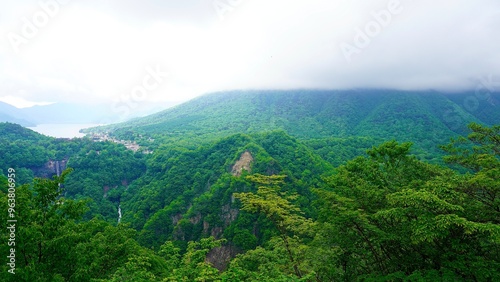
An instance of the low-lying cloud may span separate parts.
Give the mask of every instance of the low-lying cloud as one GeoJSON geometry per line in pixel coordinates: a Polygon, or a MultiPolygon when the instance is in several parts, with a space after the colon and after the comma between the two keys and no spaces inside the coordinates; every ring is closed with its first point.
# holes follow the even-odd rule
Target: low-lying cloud
{"type": "Polygon", "coordinates": [[[120,1],[116,0],[98,1],[44,0],[38,1],[13,1],[5,5],[0,16],[0,96],[17,96],[29,101],[46,102],[72,101],[86,103],[113,102],[142,83],[145,68],[159,66],[170,76],[146,97],[151,101],[185,100],[207,92],[229,89],[262,88],[365,88],[432,89],[448,91],[473,90],[481,78],[500,75],[500,39],[497,35],[500,24],[500,2],[491,0],[467,1],[445,1],[378,0],[369,2],[358,0],[267,1],[261,0],[120,1]]]}

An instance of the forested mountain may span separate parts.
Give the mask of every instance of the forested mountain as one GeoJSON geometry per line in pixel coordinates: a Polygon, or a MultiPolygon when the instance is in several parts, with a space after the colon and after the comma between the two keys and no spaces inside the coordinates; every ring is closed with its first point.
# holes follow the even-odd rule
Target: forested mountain
{"type": "MultiPolygon", "coordinates": [[[[302,138],[341,137],[356,135],[366,135],[367,126],[387,131],[379,134],[395,134],[399,131],[411,133],[402,126],[436,126],[440,129],[463,133],[466,128],[467,121],[480,121],[486,124],[494,123],[498,115],[475,116],[474,113],[484,113],[483,108],[470,113],[462,106],[464,99],[475,93],[447,94],[435,92],[409,92],[385,90],[353,90],[349,91],[307,90],[275,91],[234,91],[208,94],[173,108],[147,117],[108,127],[120,133],[129,130],[145,134],[169,134],[184,133],[209,134],[215,132],[228,134],[257,132],[281,129],[294,136],[302,138]],[[454,110],[454,114],[464,119],[466,123],[457,126],[448,115],[449,110],[454,110]]],[[[482,102],[482,107],[489,108],[487,100],[482,102]]]]}
{"type": "Polygon", "coordinates": [[[34,177],[45,177],[49,178],[62,172],[67,167],[75,168],[74,172],[67,177],[65,195],[76,199],[89,198],[93,200],[90,204],[91,210],[84,216],[88,219],[97,216],[116,223],[118,203],[113,196],[117,191],[123,189],[131,182],[139,177],[145,170],[144,153],[135,153],[126,149],[123,145],[110,142],[94,142],[87,138],[79,139],[58,139],[45,136],[16,124],[6,123],[0,123],[0,171],[6,175],[9,168],[14,168],[16,172],[16,183],[21,184],[31,183],[34,177]]]}
{"type": "MultiPolygon", "coordinates": [[[[93,129],[93,134],[86,138],[57,139],[44,136],[15,124],[0,123],[1,210],[8,211],[8,168],[15,170],[16,186],[16,214],[19,220],[16,231],[16,276],[9,275],[9,264],[2,263],[0,281],[494,281],[499,279],[500,259],[500,129],[495,94],[488,100],[479,100],[474,108],[463,102],[475,93],[446,95],[434,92],[360,91],[297,91],[251,91],[211,94],[157,114],[121,124],[93,129]]],[[[0,252],[9,254],[9,245],[2,244],[0,252]]],[[[9,234],[3,232],[0,239],[7,243],[9,234]]],[[[0,213],[0,219],[6,222],[8,213],[0,213]]]]}
{"type": "Polygon", "coordinates": [[[441,152],[436,146],[445,143],[451,138],[465,133],[469,122],[477,122],[489,125],[500,123],[500,115],[496,105],[500,99],[500,94],[490,94],[488,100],[476,98],[475,93],[445,94],[431,91],[411,92],[388,90],[356,90],[344,91],[322,90],[256,91],[237,91],[208,94],[178,106],[150,116],[115,125],[91,129],[86,132],[108,132],[123,139],[133,139],[140,135],[154,136],[168,140],[190,139],[197,144],[207,140],[215,140],[221,137],[239,133],[251,133],[276,130],[282,130],[293,136],[303,140],[338,137],[365,137],[385,140],[412,141],[417,154],[424,158],[432,159],[441,152]],[[466,103],[470,100],[474,101],[474,109],[466,103]]]}
{"type": "Polygon", "coordinates": [[[256,237],[252,232],[256,218],[249,220],[248,215],[243,215],[237,218],[239,205],[235,203],[232,195],[237,192],[249,191],[253,185],[242,177],[235,177],[241,174],[258,173],[269,175],[276,174],[287,174],[286,191],[297,193],[302,207],[310,215],[314,214],[314,208],[311,204],[312,198],[310,187],[320,186],[321,178],[333,173],[333,167],[307,147],[283,132],[273,132],[249,136],[240,134],[225,138],[215,143],[193,151],[171,150],[161,150],[156,152],[154,158],[150,159],[146,175],[134,183],[122,197],[125,222],[131,222],[133,227],[141,231],[139,239],[144,245],[158,247],[167,239],[184,241],[199,239],[210,234],[217,238],[227,238],[239,248],[243,249],[254,248],[259,237],[261,243],[263,234],[256,237]],[[247,168],[238,170],[238,163],[247,168]],[[238,240],[233,240],[236,235],[238,240]]]}

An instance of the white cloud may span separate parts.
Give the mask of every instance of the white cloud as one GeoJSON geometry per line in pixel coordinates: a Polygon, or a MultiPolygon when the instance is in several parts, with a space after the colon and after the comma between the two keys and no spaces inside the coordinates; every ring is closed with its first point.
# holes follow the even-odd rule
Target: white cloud
{"type": "Polygon", "coordinates": [[[84,2],[70,1],[27,43],[21,45],[19,54],[14,53],[6,35],[10,32],[21,33],[23,26],[22,17],[31,18],[40,8],[36,2],[19,0],[5,6],[11,13],[0,20],[1,39],[0,44],[0,93],[33,101],[66,101],[97,102],[115,100],[142,82],[146,67],[159,65],[172,75],[148,96],[149,101],[184,100],[209,91],[239,88],[336,88],[369,87],[458,90],[472,88],[478,77],[497,73],[500,68],[500,39],[496,34],[500,24],[500,2],[491,0],[465,1],[399,0],[403,12],[392,15],[390,22],[348,61],[340,48],[342,43],[353,44],[358,28],[362,30],[374,19],[374,14],[386,9],[393,0],[361,1],[336,0],[286,1],[243,0],[220,20],[211,0],[167,1],[88,1],[84,2]]]}

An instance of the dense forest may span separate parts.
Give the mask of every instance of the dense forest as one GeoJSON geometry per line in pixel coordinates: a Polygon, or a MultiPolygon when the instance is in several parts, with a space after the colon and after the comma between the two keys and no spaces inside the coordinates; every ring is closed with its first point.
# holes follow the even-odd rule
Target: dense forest
{"type": "Polygon", "coordinates": [[[8,223],[13,174],[15,178],[15,246],[9,246],[9,232],[1,232],[0,252],[4,258],[1,268],[0,280],[5,281],[495,281],[500,279],[500,120],[494,104],[483,103],[473,114],[458,106],[459,98],[433,93],[401,93],[401,99],[396,99],[396,93],[378,93],[314,91],[308,94],[298,91],[285,97],[282,93],[217,94],[206,96],[156,115],[113,126],[93,129],[86,138],[57,139],[44,136],[15,124],[0,122],[0,185],[1,207],[0,220],[8,223]],[[15,275],[11,275],[8,256],[15,247],[15,275]],[[132,151],[125,141],[136,143],[141,149],[132,151]],[[447,109],[454,109],[454,121],[445,115],[447,109]],[[457,117],[465,124],[456,127],[457,117]]]}
{"type": "Polygon", "coordinates": [[[85,130],[89,133],[98,132],[110,134],[124,140],[134,140],[146,146],[155,148],[161,144],[179,144],[194,149],[208,140],[213,141],[235,134],[242,133],[248,134],[279,130],[302,140],[314,140],[321,139],[342,138],[362,137],[375,139],[371,144],[385,140],[410,141],[414,143],[413,153],[432,162],[440,162],[443,153],[436,145],[446,143],[452,138],[466,134],[468,123],[475,122],[491,126],[500,123],[500,113],[497,106],[500,100],[500,93],[490,93],[479,97],[473,92],[455,93],[451,94],[429,91],[368,90],[305,90],[277,90],[232,91],[208,94],[156,114],[123,123],[85,130]],[[158,141],[152,143],[147,140],[151,137],[158,141]],[[474,101],[472,106],[466,101],[474,101]]]}

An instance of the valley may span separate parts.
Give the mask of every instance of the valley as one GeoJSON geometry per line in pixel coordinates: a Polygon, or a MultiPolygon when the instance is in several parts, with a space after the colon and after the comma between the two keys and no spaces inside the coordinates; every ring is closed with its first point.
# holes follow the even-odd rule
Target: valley
{"type": "Polygon", "coordinates": [[[500,281],[500,72],[500,1],[418,1],[376,0],[368,1],[316,0],[312,1],[260,0],[118,1],[19,0],[1,2],[0,29],[4,37],[0,47],[0,223],[0,282],[383,282],[489,282],[500,281]]]}
{"type": "MultiPolygon", "coordinates": [[[[305,90],[281,91],[262,90],[209,94],[150,116],[122,123],[86,129],[84,138],[65,139],[48,137],[11,123],[0,123],[0,168],[4,175],[9,168],[15,168],[18,179],[17,195],[25,232],[16,239],[23,257],[18,259],[28,267],[19,270],[24,279],[41,272],[48,280],[58,276],[73,281],[117,281],[125,277],[131,281],[193,281],[201,277],[207,281],[333,281],[364,277],[368,279],[442,279],[462,277],[483,280],[496,279],[499,274],[489,271],[498,265],[499,204],[498,195],[500,114],[495,103],[481,103],[474,112],[460,104],[470,93],[405,92],[390,90],[359,90],[353,91],[305,90]],[[75,266],[69,269],[61,267],[62,260],[75,266]],[[455,261],[475,266],[464,268],[455,261]],[[63,242],[62,252],[53,248],[63,242]],[[32,255],[38,252],[44,254],[41,259],[32,255]]],[[[2,190],[1,197],[7,197],[7,191],[2,190]]]]}

